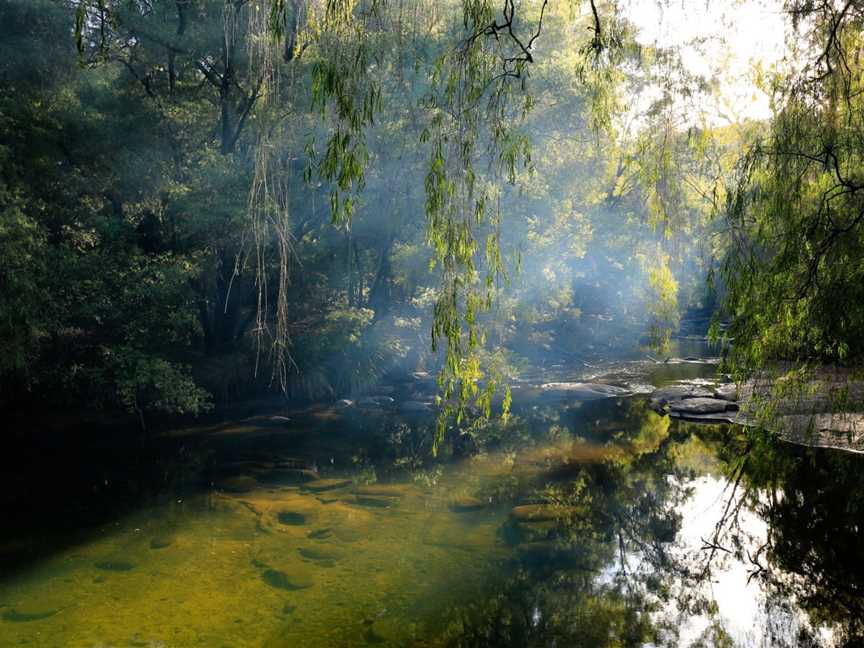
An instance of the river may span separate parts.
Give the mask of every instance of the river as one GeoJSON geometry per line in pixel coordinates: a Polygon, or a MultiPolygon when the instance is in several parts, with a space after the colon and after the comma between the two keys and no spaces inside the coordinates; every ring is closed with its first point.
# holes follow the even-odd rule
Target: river
{"type": "Polygon", "coordinates": [[[525,372],[514,384],[514,414],[508,426],[491,424],[445,448],[436,460],[428,454],[434,413],[401,413],[385,399],[405,399],[429,386],[427,377],[381,388],[383,404],[312,407],[175,431],[165,437],[164,449],[147,458],[166,467],[142,471],[159,487],[126,489],[122,498],[107,497],[111,481],[125,478],[116,470],[100,476],[89,495],[68,504],[58,483],[61,514],[38,525],[12,517],[4,527],[0,551],[8,553],[0,580],[0,646],[116,647],[477,646],[843,645],[864,633],[864,583],[858,541],[864,510],[864,464],[859,456],[792,446],[729,426],[688,424],[655,414],[640,394],[584,400],[544,395],[540,381],[586,379],[634,385],[712,378],[716,365],[692,362],[666,366],[623,362],[601,367],[548,367],[525,372]]]}

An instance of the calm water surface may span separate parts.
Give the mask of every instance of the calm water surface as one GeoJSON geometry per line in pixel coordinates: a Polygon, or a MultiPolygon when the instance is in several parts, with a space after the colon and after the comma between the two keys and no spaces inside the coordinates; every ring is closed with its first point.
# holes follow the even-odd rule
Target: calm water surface
{"type": "MultiPolygon", "coordinates": [[[[140,647],[177,646],[233,647],[462,645],[467,646],[851,645],[862,636],[864,581],[859,551],[864,465],[857,456],[807,451],[762,439],[748,440],[739,429],[675,423],[650,411],[643,396],[580,403],[542,398],[528,377],[518,386],[514,420],[505,428],[487,428],[476,441],[462,439],[434,461],[428,456],[429,415],[400,416],[386,407],[319,408],[289,413],[290,422],[261,417],[211,428],[176,431],[182,459],[157,496],[143,496],[94,527],[70,530],[69,519],[37,530],[5,528],[6,548],[45,544],[45,535],[56,535],[50,549],[5,567],[0,584],[0,646],[140,647]]],[[[618,381],[661,383],[713,375],[710,364],[635,369],[624,364],[611,368],[618,381]]],[[[565,369],[541,371],[542,377],[568,377],[565,369]]],[[[404,386],[388,392],[402,399],[404,386]]]]}

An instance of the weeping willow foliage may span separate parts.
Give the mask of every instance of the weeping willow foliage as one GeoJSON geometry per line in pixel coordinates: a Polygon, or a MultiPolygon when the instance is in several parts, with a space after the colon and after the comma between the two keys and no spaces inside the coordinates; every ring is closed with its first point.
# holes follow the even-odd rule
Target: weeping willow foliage
{"type": "Polygon", "coordinates": [[[732,322],[727,334],[734,337],[733,366],[746,376],[776,361],[857,364],[864,358],[864,170],[864,107],[861,56],[864,9],[859,2],[833,3],[795,2],[787,6],[800,28],[799,41],[811,62],[778,85],[778,110],[768,133],[741,159],[737,167],[734,188],[727,197],[725,212],[731,246],[720,272],[726,287],[724,313],[732,322]]]}
{"type": "MultiPolygon", "coordinates": [[[[432,252],[432,267],[440,276],[431,334],[432,347],[444,358],[439,379],[442,412],[436,439],[441,439],[450,421],[460,425],[468,414],[490,417],[493,398],[503,383],[499,374],[484,362],[485,320],[500,286],[508,281],[501,249],[501,229],[507,226],[501,207],[501,186],[531,167],[531,145],[521,127],[534,104],[530,75],[549,20],[559,20],[575,41],[573,64],[586,91],[589,122],[596,128],[610,128],[619,105],[617,90],[630,39],[614,3],[576,0],[518,3],[513,0],[453,0],[425,9],[445,18],[424,24],[423,13],[403,22],[403,3],[392,0],[225,0],[226,49],[232,46],[238,29],[247,28],[248,55],[256,80],[254,178],[249,196],[249,240],[236,265],[255,264],[258,293],[257,332],[259,349],[270,348],[275,379],[284,386],[291,368],[288,294],[292,265],[290,198],[301,190],[288,186],[287,164],[301,152],[286,149],[299,141],[285,132],[297,124],[285,119],[295,107],[310,101],[320,121],[314,135],[322,140],[306,142],[306,181],[323,181],[330,189],[330,209],[334,225],[349,231],[370,159],[365,136],[385,107],[383,88],[386,75],[408,66],[393,39],[409,29],[424,29],[435,47],[427,91],[416,111],[425,122],[419,144],[429,152],[425,183],[426,240],[432,252]],[[301,57],[309,81],[293,79],[301,57]],[[275,276],[269,273],[271,248],[277,257],[275,276]]],[[[112,4],[106,0],[81,0],[77,17],[79,45],[89,23],[104,25],[112,4]]],[[[503,413],[506,418],[511,398],[504,386],[503,413]]]]}
{"type": "MultiPolygon", "coordinates": [[[[249,195],[248,211],[252,243],[257,292],[257,308],[255,330],[258,352],[256,356],[256,374],[262,345],[269,340],[273,377],[285,391],[290,369],[296,368],[290,354],[290,347],[288,290],[290,283],[290,267],[293,255],[289,204],[291,175],[285,167],[285,161],[290,159],[292,151],[284,149],[285,138],[276,137],[280,124],[274,114],[276,106],[285,109],[280,100],[280,53],[275,46],[287,36],[282,32],[275,42],[269,37],[268,32],[279,9],[279,3],[262,1],[253,11],[248,23],[248,45],[251,64],[259,76],[260,114],[262,123],[257,132],[257,143],[255,147],[254,173],[249,195]],[[274,329],[271,333],[268,328],[271,309],[268,299],[268,267],[267,252],[270,240],[275,240],[277,248],[277,287],[274,311],[274,329]]],[[[286,79],[292,87],[295,82],[293,66],[286,79]]],[[[239,272],[243,259],[238,255],[235,277],[239,272]]]]}
{"type": "MultiPolygon", "coordinates": [[[[433,252],[432,267],[440,273],[440,286],[433,313],[432,348],[443,351],[443,367],[439,377],[441,414],[434,447],[441,441],[449,422],[462,423],[469,409],[483,418],[490,417],[493,398],[502,383],[499,373],[483,366],[482,353],[485,336],[481,315],[491,309],[497,288],[508,280],[500,248],[502,219],[496,180],[516,181],[517,170],[530,167],[530,144],[519,128],[533,104],[528,82],[535,49],[552,3],[547,0],[528,7],[509,0],[464,0],[444,9],[461,10],[461,23],[445,35],[448,40],[433,66],[430,90],[423,103],[429,120],[419,142],[429,148],[428,172],[425,178],[427,241],[433,252]]],[[[313,105],[332,127],[319,157],[311,145],[306,150],[310,163],[306,176],[311,181],[314,171],[331,186],[330,207],[334,224],[348,228],[354,212],[354,195],[364,187],[364,171],[369,158],[363,134],[383,108],[381,82],[374,69],[385,67],[387,36],[404,26],[393,18],[393,6],[386,0],[327,0],[307,5],[303,40],[317,50],[311,87],[313,105]]],[[[607,126],[611,121],[613,75],[606,72],[621,60],[614,54],[623,42],[623,31],[616,22],[603,20],[594,1],[583,3],[564,0],[557,9],[568,12],[575,31],[587,26],[578,66],[592,97],[593,123],[607,126]]],[[[277,44],[291,37],[287,26],[297,26],[298,3],[270,0],[267,4],[267,30],[277,44]]],[[[504,385],[503,417],[509,413],[510,391],[504,385]]],[[[267,195],[252,195],[255,205],[270,202],[267,195]]],[[[287,349],[287,340],[280,341],[278,329],[276,348],[287,349]]]]}

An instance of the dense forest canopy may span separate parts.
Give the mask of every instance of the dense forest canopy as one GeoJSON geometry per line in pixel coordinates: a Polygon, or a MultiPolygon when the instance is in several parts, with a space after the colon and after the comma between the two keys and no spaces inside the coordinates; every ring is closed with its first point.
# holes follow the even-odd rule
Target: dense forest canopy
{"type": "MultiPolygon", "coordinates": [[[[389,0],[6,0],[0,3],[3,34],[0,64],[0,400],[25,410],[43,403],[127,410],[145,425],[150,413],[192,414],[273,389],[297,399],[332,399],[364,391],[387,371],[437,371],[446,420],[462,421],[468,411],[489,415],[496,397],[508,404],[507,379],[521,363],[552,357],[584,362],[638,342],[663,352],[684,313],[714,318],[714,334],[735,339],[728,361],[743,377],[778,361],[860,363],[864,287],[859,54],[864,3],[798,0],[772,5],[789,27],[786,57],[752,71],[752,87],[771,98],[771,117],[729,109],[722,82],[689,64],[702,44],[640,41],[634,6],[597,0],[408,2],[389,0]],[[712,101],[720,108],[699,112],[693,105],[712,101]]],[[[748,3],[725,7],[732,16],[748,3]]]]}

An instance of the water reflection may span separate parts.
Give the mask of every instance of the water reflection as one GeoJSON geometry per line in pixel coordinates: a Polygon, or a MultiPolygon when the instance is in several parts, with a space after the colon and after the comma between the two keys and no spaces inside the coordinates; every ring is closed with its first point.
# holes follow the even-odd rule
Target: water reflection
{"type": "Polygon", "coordinates": [[[359,419],[334,410],[295,416],[290,426],[263,420],[209,430],[197,454],[200,479],[213,487],[197,494],[188,491],[102,527],[99,533],[0,581],[0,645],[75,646],[228,646],[451,645],[458,646],[851,645],[862,637],[862,569],[856,549],[862,514],[860,460],[854,456],[805,451],[744,435],[740,430],[675,423],[650,411],[640,398],[622,398],[583,403],[522,402],[511,424],[452,439],[444,460],[429,459],[427,420],[371,411],[359,419]]]}

